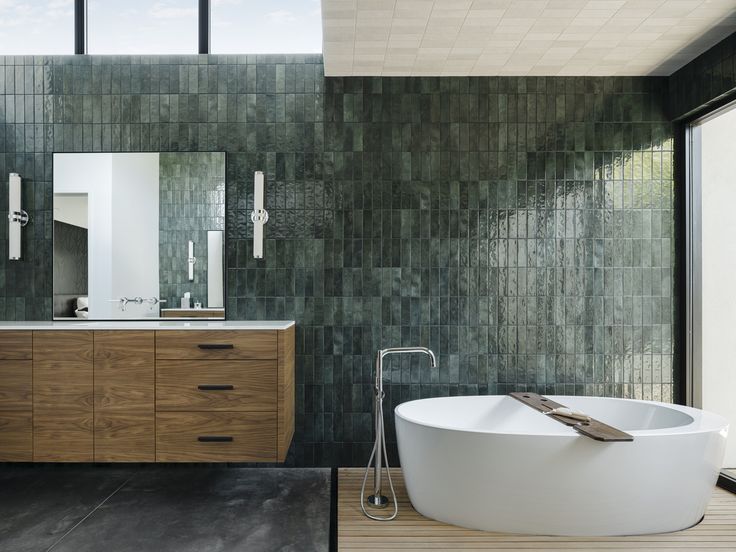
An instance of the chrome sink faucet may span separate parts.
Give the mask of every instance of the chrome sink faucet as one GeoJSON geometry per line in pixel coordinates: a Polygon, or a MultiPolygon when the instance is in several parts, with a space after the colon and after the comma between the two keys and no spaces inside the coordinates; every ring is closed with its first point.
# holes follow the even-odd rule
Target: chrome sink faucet
{"type": "Polygon", "coordinates": [[[372,519],[380,521],[389,521],[394,519],[398,512],[398,507],[394,488],[391,479],[386,449],[384,423],[382,405],[385,394],[383,390],[383,361],[386,356],[397,354],[409,354],[420,353],[429,356],[432,368],[437,367],[436,356],[430,349],[423,347],[398,347],[378,350],[376,361],[374,389],[374,410],[375,442],[365,472],[361,489],[361,509],[366,516],[372,519]],[[382,471],[384,460],[389,484],[393,498],[393,514],[387,517],[381,517],[370,514],[365,510],[365,505],[374,508],[386,508],[390,499],[382,494],[382,471]],[[372,463],[374,468],[374,477],[373,494],[365,498],[365,486],[372,463]]]}
{"type": "Polygon", "coordinates": [[[120,310],[125,312],[127,303],[133,303],[138,305],[142,305],[144,303],[148,303],[152,306],[161,303],[165,303],[168,301],[164,299],[160,299],[156,297],[144,298],[138,296],[133,298],[123,297],[118,298],[120,299],[109,299],[108,302],[118,302],[120,305],[120,310]]]}

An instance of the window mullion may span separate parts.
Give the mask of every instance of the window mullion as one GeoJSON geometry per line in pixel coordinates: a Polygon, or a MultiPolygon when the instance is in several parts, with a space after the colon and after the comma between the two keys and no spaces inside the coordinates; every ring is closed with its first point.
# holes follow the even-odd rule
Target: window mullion
{"type": "Polygon", "coordinates": [[[209,54],[211,41],[210,36],[211,27],[210,23],[211,17],[210,4],[211,4],[210,0],[199,0],[198,14],[199,22],[198,26],[199,30],[198,34],[199,38],[199,46],[198,50],[199,54],[209,54]]]}

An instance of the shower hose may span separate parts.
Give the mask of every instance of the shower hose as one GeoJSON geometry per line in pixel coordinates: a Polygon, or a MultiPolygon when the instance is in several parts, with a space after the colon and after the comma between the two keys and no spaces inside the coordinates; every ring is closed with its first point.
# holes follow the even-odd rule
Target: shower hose
{"type": "Polygon", "coordinates": [[[360,497],[361,508],[363,513],[370,519],[378,521],[390,521],[396,518],[398,511],[398,507],[395,490],[392,481],[386,449],[384,422],[382,403],[384,392],[379,397],[377,394],[376,406],[378,421],[380,425],[380,440],[377,436],[365,471],[362,483],[360,497]],[[366,511],[365,490],[369,472],[375,455],[383,453],[388,480],[393,502],[393,512],[390,516],[384,517],[374,515],[366,511]]]}

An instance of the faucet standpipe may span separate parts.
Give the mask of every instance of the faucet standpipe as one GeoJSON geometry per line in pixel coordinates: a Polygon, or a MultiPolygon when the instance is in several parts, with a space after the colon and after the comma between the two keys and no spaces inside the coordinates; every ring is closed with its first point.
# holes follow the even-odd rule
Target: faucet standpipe
{"type": "Polygon", "coordinates": [[[392,483],[386,448],[384,422],[382,405],[385,394],[383,387],[383,359],[387,356],[395,354],[407,354],[420,353],[429,356],[432,368],[436,367],[436,357],[430,349],[422,347],[400,347],[379,350],[377,354],[374,389],[374,412],[375,440],[362,483],[360,499],[362,512],[371,519],[379,521],[389,521],[395,519],[398,513],[398,507],[395,490],[392,483]],[[371,514],[366,510],[366,503],[369,507],[380,509],[387,507],[390,498],[382,494],[382,472],[384,461],[388,481],[393,501],[393,514],[387,517],[382,517],[371,514]],[[373,494],[365,498],[365,489],[369,472],[373,463],[374,477],[373,494]]]}

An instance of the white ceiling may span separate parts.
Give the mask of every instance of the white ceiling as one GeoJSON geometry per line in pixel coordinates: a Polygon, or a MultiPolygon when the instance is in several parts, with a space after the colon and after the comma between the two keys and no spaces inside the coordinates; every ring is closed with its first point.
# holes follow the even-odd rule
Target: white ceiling
{"type": "Polygon", "coordinates": [[[322,0],[323,48],[326,76],[371,75],[393,76],[404,75],[532,75],[543,76],[566,75],[669,75],[736,30],[736,0],[322,0]]]}

